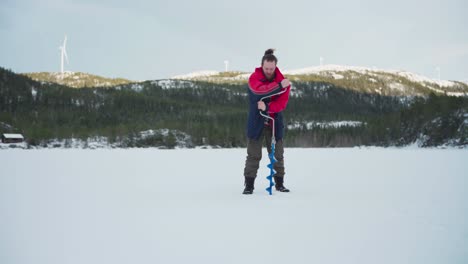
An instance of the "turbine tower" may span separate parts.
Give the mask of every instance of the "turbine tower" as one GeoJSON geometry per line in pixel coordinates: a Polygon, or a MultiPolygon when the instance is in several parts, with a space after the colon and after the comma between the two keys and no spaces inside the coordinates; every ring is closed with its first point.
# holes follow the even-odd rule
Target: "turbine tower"
{"type": "Polygon", "coordinates": [[[436,70],[438,75],[438,79],[440,82],[441,78],[441,71],[440,67],[436,67],[436,70]]]}
{"type": "Polygon", "coordinates": [[[229,71],[228,70],[229,61],[227,60],[224,61],[225,67],[225,72],[229,71]]]}
{"type": "Polygon", "coordinates": [[[66,51],[66,47],[67,37],[65,34],[64,43],[63,41],[63,46],[59,46],[59,50],[61,51],[61,72],[62,76],[64,72],[64,57],[66,60],[68,65],[68,62],[69,64],[68,57],[66,51]]]}
{"type": "Polygon", "coordinates": [[[322,57],[320,57],[320,66],[324,66],[323,65],[324,58],[322,57]]]}

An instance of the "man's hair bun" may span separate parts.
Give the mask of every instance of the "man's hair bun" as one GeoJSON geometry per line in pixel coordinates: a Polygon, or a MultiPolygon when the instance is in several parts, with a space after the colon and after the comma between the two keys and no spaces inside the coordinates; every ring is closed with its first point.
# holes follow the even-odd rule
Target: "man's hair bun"
{"type": "Polygon", "coordinates": [[[273,54],[275,50],[276,49],[269,49],[265,51],[265,55],[273,55],[273,54]]]}

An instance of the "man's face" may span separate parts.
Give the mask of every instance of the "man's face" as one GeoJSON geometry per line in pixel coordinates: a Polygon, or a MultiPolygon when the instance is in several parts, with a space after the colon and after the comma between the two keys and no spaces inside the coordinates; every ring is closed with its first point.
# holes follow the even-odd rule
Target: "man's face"
{"type": "Polygon", "coordinates": [[[263,71],[265,75],[268,80],[272,80],[274,77],[274,75],[276,67],[276,63],[273,61],[264,61],[262,67],[263,71]]]}

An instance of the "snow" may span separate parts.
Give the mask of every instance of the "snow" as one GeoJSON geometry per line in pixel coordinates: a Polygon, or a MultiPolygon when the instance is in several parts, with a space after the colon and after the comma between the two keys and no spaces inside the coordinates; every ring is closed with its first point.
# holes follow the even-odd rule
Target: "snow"
{"type": "Polygon", "coordinates": [[[143,88],[141,84],[137,83],[135,83],[131,85],[131,89],[137,92],[141,92],[143,88]]]}
{"type": "Polygon", "coordinates": [[[100,148],[118,148],[120,144],[116,143],[110,143],[106,137],[90,137],[84,140],[76,138],[60,139],[52,139],[41,141],[37,146],[29,145],[25,142],[17,143],[0,143],[0,150],[5,149],[13,148],[22,149],[27,149],[28,147],[32,149],[47,149],[70,148],[76,148],[74,149],[83,148],[95,149],[100,148]]]}
{"type": "Polygon", "coordinates": [[[323,72],[340,72],[353,71],[364,74],[369,74],[369,72],[372,72],[383,71],[385,70],[380,70],[363,67],[353,66],[337,65],[329,64],[331,65],[327,65],[308,67],[299,69],[287,70],[283,71],[284,74],[293,75],[314,74],[320,74],[323,72]]]}
{"type": "MultiPolygon", "coordinates": [[[[127,148],[129,143],[131,140],[128,136],[124,137],[117,137],[114,141],[110,141],[107,137],[99,136],[95,136],[82,139],[78,138],[54,139],[43,140],[33,145],[29,145],[25,142],[17,143],[0,143],[0,149],[18,148],[23,149],[68,149],[72,148],[77,149],[104,149],[127,148]]],[[[186,148],[190,148],[193,146],[192,137],[186,133],[173,129],[157,129],[151,130],[139,131],[138,136],[132,137],[133,141],[141,141],[142,139],[146,139],[153,136],[161,136],[157,139],[163,140],[167,140],[167,137],[172,136],[171,140],[175,140],[173,147],[177,149],[186,148]]],[[[162,143],[160,146],[154,146],[151,148],[160,148],[165,149],[168,147],[162,143]]]]}
{"type": "Polygon", "coordinates": [[[447,95],[450,96],[454,96],[459,97],[464,96],[468,96],[468,93],[458,92],[447,92],[447,95]]]}
{"type": "Polygon", "coordinates": [[[304,93],[303,91],[295,88],[293,83],[292,85],[292,89],[290,91],[290,97],[302,97],[304,93]]]}
{"type": "Polygon", "coordinates": [[[206,77],[214,75],[217,75],[221,72],[217,71],[213,71],[208,70],[204,71],[199,71],[183,75],[179,75],[171,77],[171,79],[191,79],[201,77],[206,77]]]}
{"type": "Polygon", "coordinates": [[[468,208],[466,172],[468,168],[465,150],[353,148],[349,149],[285,149],[286,185],[293,192],[268,195],[264,189],[267,184],[266,151],[264,153],[254,194],[250,196],[241,195],[243,184],[242,176],[246,149],[215,149],[167,150],[146,149],[84,150],[0,150],[0,210],[1,214],[0,237],[0,255],[3,263],[13,264],[20,263],[50,264],[67,263],[293,263],[425,263],[465,263],[468,258],[468,208]]]}
{"type": "Polygon", "coordinates": [[[173,87],[174,87],[175,83],[173,80],[155,80],[151,82],[154,85],[158,85],[162,87],[163,89],[167,89],[173,87]]]}
{"type": "Polygon", "coordinates": [[[33,85],[31,88],[31,93],[34,100],[36,100],[37,96],[37,90],[33,85]]]}
{"type": "Polygon", "coordinates": [[[443,80],[437,80],[431,79],[427,77],[413,73],[404,71],[388,71],[390,72],[406,78],[412,81],[420,83],[427,83],[434,84],[438,85],[442,87],[448,87],[453,86],[456,84],[454,82],[443,80]]]}
{"type": "Polygon", "coordinates": [[[332,76],[338,80],[336,72],[340,72],[353,71],[358,73],[365,74],[373,76],[380,76],[379,73],[387,73],[392,74],[403,77],[411,81],[415,82],[420,83],[430,88],[427,84],[436,85],[443,87],[450,87],[455,85],[455,83],[451,81],[443,80],[437,80],[433,79],[417,74],[405,71],[399,70],[387,70],[372,68],[354,66],[336,65],[324,65],[320,66],[317,66],[298,69],[290,70],[286,70],[282,73],[291,75],[314,74],[320,74],[327,73],[331,72],[332,76]]]}
{"type": "Polygon", "coordinates": [[[443,90],[435,88],[428,86],[426,86],[426,87],[435,92],[444,94],[445,93],[449,96],[461,97],[462,96],[467,96],[468,94],[463,92],[447,92],[443,90]]]}
{"type": "Polygon", "coordinates": [[[158,136],[167,137],[171,135],[174,136],[176,145],[175,148],[186,148],[192,145],[192,139],[190,135],[181,131],[177,130],[161,129],[155,129],[157,130],[149,129],[151,130],[147,130],[139,132],[140,136],[141,139],[145,139],[149,137],[156,136],[158,136]]]}
{"type": "Polygon", "coordinates": [[[248,80],[250,77],[252,73],[243,73],[241,74],[240,74],[234,77],[232,77],[232,79],[239,80],[248,80]]]}
{"type": "Polygon", "coordinates": [[[9,133],[5,133],[2,135],[6,138],[13,139],[24,139],[23,135],[19,134],[9,133]]]}
{"type": "MultiPolygon", "coordinates": [[[[0,150],[16,148],[21,149],[26,149],[28,147],[26,142],[12,143],[2,143],[0,140],[0,150]]],[[[0,173],[1,171],[1,167],[2,167],[0,162],[0,173]]]]}
{"type": "Polygon", "coordinates": [[[313,127],[320,127],[325,128],[332,127],[337,128],[347,126],[351,127],[355,127],[364,125],[366,124],[360,121],[330,121],[326,122],[314,121],[310,121],[308,122],[292,122],[292,124],[288,125],[288,129],[299,129],[305,126],[307,130],[308,129],[313,129],[313,127]]]}
{"type": "Polygon", "coordinates": [[[79,106],[84,105],[84,101],[83,99],[79,100],[81,99],[74,99],[72,98],[71,100],[73,105],[79,106]]]}
{"type": "Polygon", "coordinates": [[[147,138],[156,135],[168,136],[169,134],[169,129],[165,129],[153,130],[152,129],[143,131],[140,132],[141,138],[147,138]]]}
{"type": "Polygon", "coordinates": [[[64,71],[63,73],[61,72],[52,72],[50,73],[51,75],[56,77],[57,78],[67,77],[71,76],[75,74],[75,72],[71,71],[64,71]]]}
{"type": "MultiPolygon", "coordinates": [[[[328,64],[330,65],[325,65],[288,70],[288,69],[283,70],[283,74],[291,76],[298,75],[307,75],[311,74],[318,75],[339,80],[347,78],[356,79],[364,78],[373,83],[384,82],[388,83],[389,89],[398,94],[405,91],[411,86],[406,83],[402,83],[401,79],[403,78],[411,82],[419,83],[421,85],[438,93],[445,93],[450,96],[468,96],[466,92],[460,90],[465,90],[465,87],[452,81],[433,79],[417,74],[402,70],[382,69],[354,66],[328,64]]],[[[172,77],[171,80],[198,80],[212,82],[246,82],[252,73],[232,72],[229,77],[221,75],[219,71],[211,71],[205,70],[172,77]]],[[[374,90],[377,94],[383,94],[383,90],[374,90]]],[[[293,95],[298,97],[298,94],[293,95]]]]}
{"type": "Polygon", "coordinates": [[[177,80],[193,80],[214,81],[247,81],[251,74],[252,73],[246,73],[236,72],[236,75],[230,77],[226,77],[216,76],[218,75],[222,73],[223,72],[215,71],[200,71],[191,73],[188,74],[175,76],[170,79],[177,80]]]}
{"type": "Polygon", "coordinates": [[[405,86],[400,83],[392,82],[393,83],[389,83],[390,90],[391,89],[398,90],[402,92],[405,91],[405,86]]]}
{"type": "Polygon", "coordinates": [[[10,125],[6,123],[0,121],[0,127],[2,127],[9,130],[13,129],[14,128],[10,125]]]}
{"type": "Polygon", "coordinates": [[[332,73],[333,78],[336,79],[342,79],[345,77],[343,75],[337,74],[336,73],[332,73]]]}
{"type": "Polygon", "coordinates": [[[195,87],[194,83],[192,81],[188,81],[182,80],[183,78],[175,80],[170,79],[156,80],[151,81],[151,84],[160,86],[164,89],[184,88],[188,87],[193,88],[195,87]]]}

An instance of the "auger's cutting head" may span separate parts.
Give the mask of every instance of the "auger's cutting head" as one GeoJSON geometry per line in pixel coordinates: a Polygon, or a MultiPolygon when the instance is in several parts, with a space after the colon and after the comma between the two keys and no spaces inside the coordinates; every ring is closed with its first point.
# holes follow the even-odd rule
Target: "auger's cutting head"
{"type": "Polygon", "coordinates": [[[274,163],[277,162],[275,158],[275,144],[276,143],[272,142],[271,149],[271,151],[269,155],[270,162],[271,163],[266,166],[270,169],[270,175],[266,177],[269,181],[269,187],[266,188],[266,191],[270,194],[268,195],[272,195],[272,188],[274,185],[273,181],[273,177],[276,172],[273,168],[274,168],[274,163]]]}

